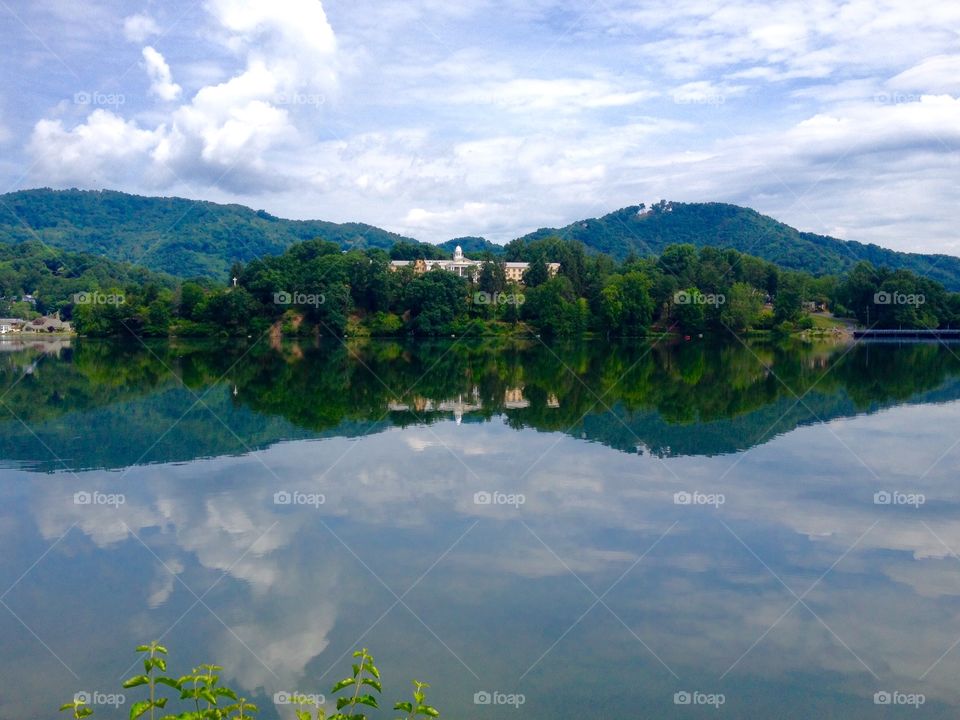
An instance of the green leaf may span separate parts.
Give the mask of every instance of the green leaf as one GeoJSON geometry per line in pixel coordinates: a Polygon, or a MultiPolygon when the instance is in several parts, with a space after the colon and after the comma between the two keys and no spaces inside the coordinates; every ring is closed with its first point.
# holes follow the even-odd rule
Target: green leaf
{"type": "Polygon", "coordinates": [[[157,645],[153,649],[158,653],[164,654],[164,655],[168,654],[168,650],[165,646],[157,645]]]}
{"type": "Polygon", "coordinates": [[[418,715],[425,715],[429,717],[439,717],[440,714],[438,710],[437,710],[431,706],[422,705],[417,708],[416,713],[418,715]]]}
{"type": "Polygon", "coordinates": [[[409,713],[413,713],[413,704],[408,701],[403,702],[399,702],[394,705],[394,710],[400,710],[409,713]]]}
{"type": "Polygon", "coordinates": [[[154,700],[154,705],[161,709],[165,708],[168,698],[162,697],[154,700]]]}
{"type": "Polygon", "coordinates": [[[362,684],[368,685],[372,687],[378,691],[382,693],[382,686],[379,680],[377,680],[370,678],[363,678],[361,681],[362,684]]]}
{"type": "Polygon", "coordinates": [[[72,709],[76,706],[75,702],[72,702],[62,705],[59,709],[60,712],[67,710],[72,709]]]}
{"type": "Polygon", "coordinates": [[[295,713],[297,720],[311,720],[310,712],[303,710],[296,710],[295,713]]]}
{"type": "Polygon", "coordinates": [[[337,699],[336,705],[338,710],[340,710],[347,705],[351,703],[352,699],[348,697],[342,697],[337,699]]]}
{"type": "Polygon", "coordinates": [[[136,653],[137,652],[148,652],[151,650],[150,646],[146,645],[140,645],[135,648],[136,653]]]}
{"type": "Polygon", "coordinates": [[[170,687],[178,690],[182,689],[181,683],[177,680],[169,677],[162,676],[155,678],[155,683],[160,684],[166,685],[170,687]]]}
{"type": "Polygon", "coordinates": [[[83,718],[89,716],[93,714],[93,710],[88,707],[82,707],[77,710],[76,714],[77,718],[83,718]]]}
{"type": "Polygon", "coordinates": [[[380,672],[372,662],[368,661],[363,664],[364,669],[365,669],[372,675],[378,679],[380,678],[380,672]]]}
{"type": "Polygon", "coordinates": [[[353,677],[357,677],[358,676],[360,672],[361,666],[357,664],[352,664],[352,667],[353,677]]]}
{"type": "Polygon", "coordinates": [[[216,688],[215,693],[218,697],[223,696],[227,697],[235,701],[239,699],[235,691],[227,687],[216,688]]]}
{"type": "Polygon", "coordinates": [[[333,686],[331,690],[331,694],[336,693],[346,687],[352,685],[356,682],[354,678],[347,678],[340,681],[333,686]]]}
{"type": "Polygon", "coordinates": [[[150,700],[145,700],[133,704],[130,709],[129,714],[129,720],[135,720],[145,713],[151,706],[150,700]]]}
{"type": "Polygon", "coordinates": [[[357,703],[369,706],[375,708],[379,708],[378,702],[375,696],[368,694],[357,697],[357,703]]]}
{"type": "Polygon", "coordinates": [[[127,689],[150,683],[149,682],[149,678],[145,675],[138,675],[140,676],[135,676],[125,681],[122,685],[123,688],[127,689]]]}

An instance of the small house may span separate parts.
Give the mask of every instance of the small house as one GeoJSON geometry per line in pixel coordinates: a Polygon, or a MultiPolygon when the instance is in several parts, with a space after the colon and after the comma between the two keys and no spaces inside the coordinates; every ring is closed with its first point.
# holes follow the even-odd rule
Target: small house
{"type": "Polygon", "coordinates": [[[21,331],[26,321],[18,318],[0,318],[0,334],[8,334],[21,331]]]}

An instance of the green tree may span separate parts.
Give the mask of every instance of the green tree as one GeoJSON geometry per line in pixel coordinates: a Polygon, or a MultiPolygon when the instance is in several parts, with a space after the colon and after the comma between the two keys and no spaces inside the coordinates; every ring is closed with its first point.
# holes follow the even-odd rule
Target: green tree
{"type": "Polygon", "coordinates": [[[802,314],[802,306],[805,290],[805,279],[802,274],[790,272],[784,272],[780,276],[774,301],[774,315],[776,322],[796,322],[802,314]]]}
{"type": "Polygon", "coordinates": [[[477,286],[481,292],[485,292],[492,295],[496,293],[503,292],[507,286],[507,281],[505,267],[502,262],[488,261],[482,264],[477,280],[477,286]]]}
{"type": "Polygon", "coordinates": [[[538,257],[531,263],[523,275],[523,283],[528,288],[535,288],[545,283],[550,279],[549,270],[545,262],[542,257],[538,257]]]}
{"type": "Polygon", "coordinates": [[[723,325],[734,331],[740,331],[749,329],[755,326],[760,317],[764,305],[762,293],[756,288],[744,282],[736,282],[730,288],[725,297],[725,301],[720,310],[720,319],[723,325]]]}

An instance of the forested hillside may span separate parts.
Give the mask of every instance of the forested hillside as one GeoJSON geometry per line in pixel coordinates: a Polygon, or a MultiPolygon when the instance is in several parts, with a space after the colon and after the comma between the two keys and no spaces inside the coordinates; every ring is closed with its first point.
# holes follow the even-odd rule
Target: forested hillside
{"type": "Polygon", "coordinates": [[[262,256],[279,254],[294,243],[319,237],[337,243],[344,249],[389,248],[398,241],[411,239],[365,224],[286,220],[242,206],[174,198],[145,197],[110,191],[93,191],[36,189],[0,195],[0,242],[8,243],[39,239],[49,246],[76,252],[86,252],[136,264],[182,277],[206,276],[224,278],[234,261],[246,262],[262,256]]]}
{"type": "Polygon", "coordinates": [[[895,269],[906,269],[938,281],[951,290],[960,290],[960,258],[942,255],[902,253],[872,245],[803,232],[748,208],[722,203],[694,203],[662,202],[648,208],[642,205],[626,207],[598,218],[579,221],[562,228],[542,228],[521,238],[528,241],[553,236],[580,241],[593,250],[603,252],[621,260],[632,254],[643,256],[659,255],[667,245],[681,243],[731,249],[762,258],[785,268],[808,272],[816,275],[839,274],[851,269],[861,260],[895,269]]]}
{"type": "Polygon", "coordinates": [[[0,244],[0,316],[29,318],[39,314],[50,314],[67,308],[68,314],[75,301],[75,295],[95,291],[101,288],[152,287],[158,289],[172,289],[176,283],[172,276],[152,272],[144,268],[114,261],[88,254],[67,252],[53,249],[34,239],[17,245],[0,244]],[[24,296],[29,296],[31,301],[24,301],[24,296]]]}

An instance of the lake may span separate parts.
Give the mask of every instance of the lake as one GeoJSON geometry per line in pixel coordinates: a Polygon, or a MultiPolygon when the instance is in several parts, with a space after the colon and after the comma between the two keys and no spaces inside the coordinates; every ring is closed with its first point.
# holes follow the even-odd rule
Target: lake
{"type": "Polygon", "coordinates": [[[224,678],[260,704],[262,718],[293,716],[280,693],[322,694],[348,673],[351,651],[370,647],[384,676],[384,708],[408,696],[412,679],[431,682],[430,698],[448,718],[818,718],[955,717],[960,706],[960,449],[960,345],[708,342],[547,344],[537,339],[433,342],[318,341],[276,343],[0,341],[0,601],[0,719],[50,717],[78,691],[89,693],[97,717],[125,717],[142,689],[121,691],[121,680],[137,672],[134,645],[162,637],[175,676],[204,661],[225,665],[224,678]]]}

